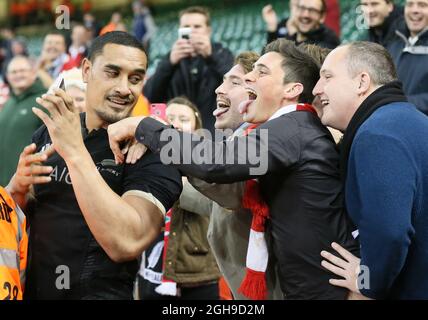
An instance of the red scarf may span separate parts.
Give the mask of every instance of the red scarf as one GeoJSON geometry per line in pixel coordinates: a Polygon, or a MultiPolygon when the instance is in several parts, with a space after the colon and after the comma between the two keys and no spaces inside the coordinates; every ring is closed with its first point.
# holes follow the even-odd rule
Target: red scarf
{"type": "MultiPolygon", "coordinates": [[[[253,216],[247,252],[246,267],[247,265],[246,273],[238,292],[253,300],[266,300],[268,295],[265,273],[267,268],[268,260],[268,249],[265,237],[265,221],[270,218],[269,208],[260,195],[259,185],[257,180],[246,180],[244,195],[242,201],[243,208],[250,210],[253,216]]],[[[284,114],[295,111],[302,111],[311,112],[317,114],[314,108],[308,104],[297,104],[294,109],[291,105],[288,110],[284,112],[284,114]]],[[[258,125],[252,125],[246,129],[244,135],[248,135],[258,125]]]]}

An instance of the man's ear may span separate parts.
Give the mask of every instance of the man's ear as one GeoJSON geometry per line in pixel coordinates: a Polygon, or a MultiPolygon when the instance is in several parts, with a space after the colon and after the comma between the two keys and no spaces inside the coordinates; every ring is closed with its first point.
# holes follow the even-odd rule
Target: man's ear
{"type": "Polygon", "coordinates": [[[301,83],[289,83],[284,89],[284,99],[291,101],[298,100],[300,95],[303,93],[304,87],[301,83]]]}
{"type": "Polygon", "coordinates": [[[92,63],[88,60],[90,59],[84,58],[82,62],[82,74],[83,82],[86,83],[88,82],[88,80],[92,67],[92,63]]]}
{"type": "Polygon", "coordinates": [[[363,72],[358,76],[358,80],[359,82],[357,91],[359,95],[363,95],[369,91],[371,87],[372,83],[372,81],[369,74],[365,72],[363,72]]]}

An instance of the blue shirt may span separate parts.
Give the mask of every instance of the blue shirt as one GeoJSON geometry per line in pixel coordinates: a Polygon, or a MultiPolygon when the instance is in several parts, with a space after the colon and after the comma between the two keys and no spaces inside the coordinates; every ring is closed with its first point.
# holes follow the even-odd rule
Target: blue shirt
{"type": "Polygon", "coordinates": [[[351,148],[346,185],[346,203],[348,212],[359,230],[359,239],[361,246],[361,265],[368,268],[370,275],[369,281],[364,284],[370,286],[359,290],[362,294],[375,299],[428,299],[428,140],[428,117],[416,110],[415,106],[409,103],[393,103],[377,109],[362,125],[357,132],[351,148]]]}

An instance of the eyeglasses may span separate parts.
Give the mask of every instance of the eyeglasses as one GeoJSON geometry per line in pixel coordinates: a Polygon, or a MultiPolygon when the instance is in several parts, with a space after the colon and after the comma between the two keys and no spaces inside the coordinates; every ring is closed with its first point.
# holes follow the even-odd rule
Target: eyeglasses
{"type": "Polygon", "coordinates": [[[320,15],[322,14],[322,10],[321,10],[314,8],[304,6],[300,5],[297,5],[296,7],[298,11],[302,12],[302,13],[306,11],[311,15],[320,15]]]}

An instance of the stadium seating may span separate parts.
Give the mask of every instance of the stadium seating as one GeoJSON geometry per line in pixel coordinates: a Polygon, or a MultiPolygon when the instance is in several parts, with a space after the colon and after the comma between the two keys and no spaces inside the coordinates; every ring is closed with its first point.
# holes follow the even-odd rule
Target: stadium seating
{"type": "MultiPolygon", "coordinates": [[[[261,51],[266,42],[265,26],[261,16],[261,10],[264,4],[259,1],[250,1],[244,5],[240,5],[235,8],[227,6],[212,10],[212,18],[213,40],[221,42],[235,54],[245,50],[261,51]]],[[[177,37],[178,20],[175,12],[166,12],[168,13],[158,14],[155,18],[158,29],[151,46],[150,51],[150,66],[148,72],[149,74],[153,73],[158,63],[163,56],[167,54],[177,37]]],[[[344,42],[352,41],[362,39],[365,32],[361,12],[358,8],[359,0],[341,0],[341,18],[342,40],[344,42]]],[[[29,51],[32,55],[37,55],[40,53],[42,37],[31,38],[27,43],[29,51]]],[[[280,17],[286,16],[288,9],[288,2],[281,0],[269,1],[274,7],[280,17]]],[[[402,5],[405,0],[395,1],[402,5]]]]}

